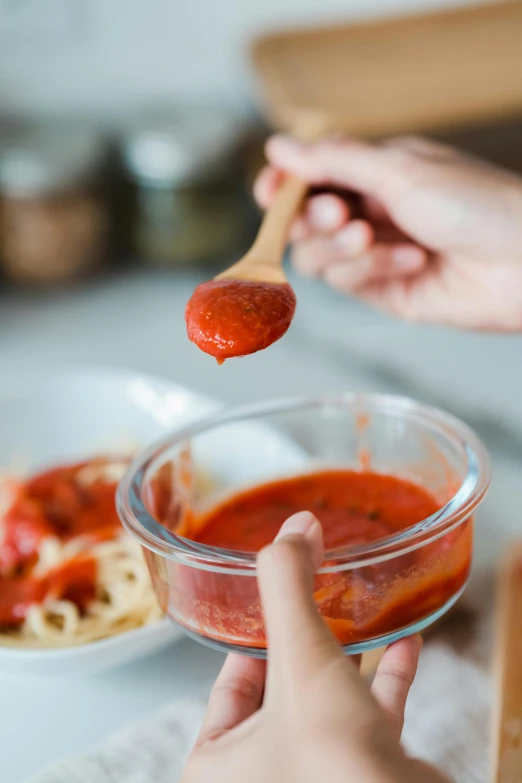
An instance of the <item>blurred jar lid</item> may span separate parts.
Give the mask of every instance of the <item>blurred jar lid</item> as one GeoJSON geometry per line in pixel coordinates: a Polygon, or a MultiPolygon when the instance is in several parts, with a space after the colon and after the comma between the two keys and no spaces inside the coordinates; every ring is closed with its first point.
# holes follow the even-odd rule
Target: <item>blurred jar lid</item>
{"type": "Polygon", "coordinates": [[[153,108],[143,112],[130,123],[123,144],[123,159],[127,169],[135,179],[146,184],[159,187],[176,187],[212,179],[237,147],[246,130],[246,123],[243,116],[229,107],[222,105],[186,105],[173,108],[153,108]]]}
{"type": "Polygon", "coordinates": [[[95,130],[73,127],[58,123],[56,125],[44,124],[40,125],[22,126],[16,136],[11,130],[0,134],[0,190],[7,195],[21,197],[31,197],[51,194],[72,188],[92,178],[98,171],[105,157],[107,150],[105,138],[95,130]]]}

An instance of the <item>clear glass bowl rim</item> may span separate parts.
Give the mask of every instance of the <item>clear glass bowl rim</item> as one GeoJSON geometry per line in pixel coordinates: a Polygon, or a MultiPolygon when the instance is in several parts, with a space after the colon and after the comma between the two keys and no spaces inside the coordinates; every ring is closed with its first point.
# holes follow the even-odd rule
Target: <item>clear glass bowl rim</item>
{"type": "Polygon", "coordinates": [[[327,573],[366,566],[399,556],[432,542],[454,529],[472,514],[487,492],[491,479],[491,467],[488,453],[482,441],[470,427],[456,417],[439,409],[403,396],[356,392],[344,392],[313,397],[305,396],[284,398],[234,407],[225,407],[184,428],[179,429],[151,445],[132,462],[119,484],[116,496],[117,510],[125,529],[145,547],[166,558],[202,569],[216,572],[255,576],[256,554],[249,552],[233,551],[201,544],[177,535],[163,527],[149,512],[141,498],[143,483],[150,465],[175,445],[213,428],[237,421],[258,418],[272,414],[329,407],[346,407],[357,413],[389,413],[430,427],[458,447],[467,463],[466,475],[454,496],[436,512],[408,529],[374,542],[327,551],[325,557],[326,565],[317,573],[327,573]]]}

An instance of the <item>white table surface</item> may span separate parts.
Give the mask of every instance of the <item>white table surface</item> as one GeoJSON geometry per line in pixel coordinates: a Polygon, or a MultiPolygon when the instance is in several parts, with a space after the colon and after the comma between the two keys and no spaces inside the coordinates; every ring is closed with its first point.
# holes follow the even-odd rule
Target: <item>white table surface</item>
{"type": "MultiPolygon", "coordinates": [[[[183,307],[199,277],[195,274],[124,273],[79,289],[51,295],[0,294],[0,375],[10,376],[28,368],[85,364],[118,365],[161,375],[231,403],[280,395],[346,389],[377,390],[407,394],[441,406],[468,420],[484,436],[494,458],[495,476],[492,489],[480,512],[477,528],[477,566],[492,564],[506,541],[522,530],[518,515],[522,497],[522,337],[472,335],[407,326],[382,318],[310,281],[296,281],[299,304],[295,323],[283,341],[258,355],[218,366],[185,339],[183,307]]],[[[222,655],[187,640],[158,654],[92,678],[64,681],[16,678],[0,673],[1,783],[18,783],[50,763],[99,745],[107,735],[141,719],[178,696],[205,698],[222,661],[222,655]]]]}

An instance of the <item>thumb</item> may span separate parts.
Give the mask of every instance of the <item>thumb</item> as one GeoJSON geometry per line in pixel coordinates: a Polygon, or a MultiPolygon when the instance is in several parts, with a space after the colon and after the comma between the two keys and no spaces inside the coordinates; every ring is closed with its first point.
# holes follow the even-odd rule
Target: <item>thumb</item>
{"type": "Polygon", "coordinates": [[[309,673],[316,667],[332,656],[342,656],[340,648],[318,611],[312,597],[314,573],[321,564],[324,554],[322,530],[319,521],[309,512],[301,512],[292,516],[284,523],[274,543],[261,551],[258,556],[257,567],[259,587],[265,620],[269,651],[269,680],[276,675],[278,680],[288,680],[303,674],[303,668],[309,673]]]}
{"type": "Polygon", "coordinates": [[[276,167],[293,174],[312,184],[320,184],[329,183],[345,189],[351,189],[383,200],[396,189],[401,172],[398,165],[399,157],[391,153],[389,148],[351,139],[337,140],[325,140],[312,144],[305,144],[287,136],[277,135],[269,139],[266,146],[266,153],[269,160],[276,167]]]}

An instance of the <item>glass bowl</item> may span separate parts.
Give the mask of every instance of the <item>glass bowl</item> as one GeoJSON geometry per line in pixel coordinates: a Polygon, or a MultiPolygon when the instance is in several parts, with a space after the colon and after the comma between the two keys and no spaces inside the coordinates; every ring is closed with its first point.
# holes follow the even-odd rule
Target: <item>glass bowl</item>
{"type": "Polygon", "coordinates": [[[267,402],[224,411],[176,433],[151,447],[134,462],[118,487],[117,506],[123,525],[143,546],[157,595],[163,610],[191,636],[218,649],[266,658],[266,639],[256,577],[256,554],[229,550],[197,543],[179,534],[225,498],[271,480],[330,469],[370,470],[403,478],[425,487],[441,503],[438,511],[409,528],[372,542],[328,551],[316,578],[314,597],[320,611],[349,655],[367,651],[421,630],[443,615],[456,602],[466,585],[471,565],[474,511],[485,496],[491,477],[488,455],[478,436],[461,421],[439,410],[405,398],[372,394],[346,393],[312,399],[302,398],[267,402]]]}

